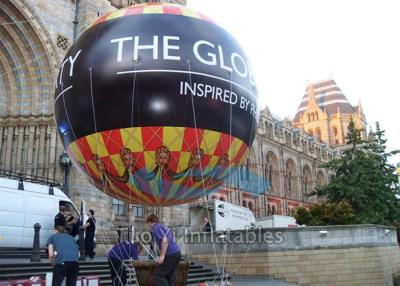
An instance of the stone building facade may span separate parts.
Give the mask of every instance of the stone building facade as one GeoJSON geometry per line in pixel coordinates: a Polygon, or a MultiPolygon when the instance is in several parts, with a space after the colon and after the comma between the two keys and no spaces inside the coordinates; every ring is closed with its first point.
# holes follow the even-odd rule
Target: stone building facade
{"type": "MultiPolygon", "coordinates": [[[[6,0],[0,2],[0,170],[53,181],[63,182],[65,173],[59,162],[64,150],[55,125],[53,105],[54,99],[54,83],[61,62],[66,52],[77,36],[81,33],[99,17],[124,6],[147,2],[159,2],[161,1],[102,0],[6,0]]],[[[141,214],[145,211],[141,206],[134,207],[133,212],[125,212],[129,208],[121,202],[114,200],[94,188],[83,175],[78,172],[72,165],[68,173],[68,187],[71,198],[78,205],[84,200],[87,208],[94,208],[98,219],[98,226],[105,228],[111,228],[118,224],[126,224],[128,220],[126,214],[131,218],[134,213],[141,214]]],[[[170,1],[161,2],[174,2],[185,5],[185,0],[170,1]]],[[[169,216],[170,211],[165,210],[169,216]]]]}
{"type": "MultiPolygon", "coordinates": [[[[64,151],[55,124],[53,106],[54,82],[61,60],[76,37],[100,16],[123,6],[134,4],[134,0],[6,0],[0,3],[0,169],[30,176],[34,176],[63,182],[66,175],[69,194],[77,206],[83,200],[88,208],[95,208],[99,229],[109,229],[132,222],[133,218],[142,222],[147,212],[158,211],[166,221],[182,224],[187,223],[187,205],[174,208],[154,209],[141,206],[131,206],[110,197],[95,189],[81,173],[72,165],[66,173],[60,163],[60,157],[64,151]]],[[[278,120],[266,107],[261,113],[258,131],[249,157],[226,184],[212,196],[251,208],[258,217],[273,214],[287,214],[297,206],[316,203],[319,198],[306,196],[316,186],[329,180],[327,172],[319,167],[322,162],[326,162],[334,156],[334,151],[307,134],[301,129],[295,128],[289,120],[278,120]]],[[[186,4],[182,1],[167,1],[186,4]]]]}
{"type": "Polygon", "coordinates": [[[221,190],[217,191],[213,197],[227,201],[250,208],[255,213],[256,217],[260,217],[275,214],[287,215],[295,208],[301,206],[307,207],[318,202],[317,196],[309,196],[315,187],[323,185],[329,180],[329,172],[320,166],[337,155],[335,150],[328,148],[326,144],[322,144],[314,137],[309,136],[303,129],[294,128],[292,122],[287,119],[282,120],[273,115],[267,107],[261,111],[259,124],[256,136],[249,155],[241,167],[236,170],[231,179],[221,190]]]}

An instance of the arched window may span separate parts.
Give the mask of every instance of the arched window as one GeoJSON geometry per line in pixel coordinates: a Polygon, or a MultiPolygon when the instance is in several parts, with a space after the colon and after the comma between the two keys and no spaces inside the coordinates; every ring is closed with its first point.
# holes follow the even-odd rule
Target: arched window
{"type": "Polygon", "coordinates": [[[268,180],[270,188],[270,191],[273,192],[274,192],[273,183],[275,182],[273,172],[274,174],[274,169],[272,165],[269,165],[268,168],[268,180]]]}
{"type": "Polygon", "coordinates": [[[247,207],[247,203],[244,199],[242,202],[243,207],[247,207]]]}
{"type": "Polygon", "coordinates": [[[277,214],[275,205],[273,205],[272,208],[272,215],[273,215],[277,214]]]}
{"type": "Polygon", "coordinates": [[[242,163],[239,168],[239,173],[240,181],[244,181],[244,167],[242,163]]]}
{"type": "Polygon", "coordinates": [[[271,211],[271,206],[269,203],[267,206],[267,216],[270,216],[272,212],[271,211]]]}
{"type": "Polygon", "coordinates": [[[322,171],[319,171],[317,174],[317,187],[321,187],[325,185],[325,177],[322,171]]]}
{"type": "Polygon", "coordinates": [[[279,187],[278,176],[278,165],[276,157],[272,152],[268,152],[267,154],[266,161],[267,162],[266,167],[266,173],[265,177],[267,181],[266,184],[269,188],[269,192],[273,193],[277,192],[279,187]]]}
{"type": "Polygon", "coordinates": [[[334,144],[339,144],[338,131],[337,127],[335,126],[333,126],[332,129],[332,136],[333,140],[332,140],[334,144]]]}
{"type": "Polygon", "coordinates": [[[311,113],[307,113],[308,122],[310,122],[311,121],[310,114],[311,113]]]}
{"type": "Polygon", "coordinates": [[[303,200],[306,200],[307,198],[307,194],[311,193],[312,189],[312,178],[310,169],[308,166],[304,166],[303,169],[303,200]]]}
{"type": "Polygon", "coordinates": [[[318,113],[316,110],[315,115],[315,119],[318,120],[319,120],[318,113]]]}
{"type": "Polygon", "coordinates": [[[250,181],[250,160],[248,157],[246,160],[246,181],[250,181]]]}
{"type": "Polygon", "coordinates": [[[314,136],[313,132],[310,128],[307,132],[308,135],[312,137],[314,136]]]}
{"type": "Polygon", "coordinates": [[[296,178],[295,170],[295,166],[292,160],[290,159],[289,158],[286,162],[286,183],[287,181],[286,191],[290,193],[294,191],[295,191],[295,176],[296,178]]]}

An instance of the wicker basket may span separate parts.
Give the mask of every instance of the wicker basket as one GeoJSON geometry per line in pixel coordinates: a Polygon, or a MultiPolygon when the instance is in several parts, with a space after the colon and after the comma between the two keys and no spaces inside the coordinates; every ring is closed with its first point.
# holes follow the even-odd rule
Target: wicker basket
{"type": "MultiPolygon", "coordinates": [[[[153,279],[153,273],[155,269],[158,265],[158,263],[154,261],[136,261],[138,260],[132,262],[135,269],[137,282],[138,282],[139,286],[156,286],[156,285],[153,279]]],[[[187,282],[187,276],[189,269],[190,263],[187,261],[180,261],[178,266],[174,273],[175,286],[186,286],[187,282]]]]}

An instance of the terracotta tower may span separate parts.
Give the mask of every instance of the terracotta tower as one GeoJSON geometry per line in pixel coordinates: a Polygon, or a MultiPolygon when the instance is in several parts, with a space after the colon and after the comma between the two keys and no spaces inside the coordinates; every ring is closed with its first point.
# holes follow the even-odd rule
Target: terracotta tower
{"type": "Polygon", "coordinates": [[[362,135],[364,140],[366,137],[366,120],[361,106],[361,102],[356,106],[352,106],[347,99],[336,83],[333,79],[329,79],[309,84],[303,97],[293,121],[293,125],[297,128],[303,129],[311,136],[318,138],[318,140],[331,146],[338,146],[346,144],[346,138],[348,131],[348,126],[352,118],[355,123],[356,127],[363,130],[362,135]]]}

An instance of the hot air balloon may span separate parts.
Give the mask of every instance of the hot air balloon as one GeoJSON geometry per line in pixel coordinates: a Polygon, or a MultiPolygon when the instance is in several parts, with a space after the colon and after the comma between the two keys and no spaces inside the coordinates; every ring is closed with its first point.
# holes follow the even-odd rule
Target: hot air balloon
{"type": "Polygon", "coordinates": [[[64,146],[74,163],[90,180],[99,189],[116,198],[133,203],[158,206],[170,206],[190,202],[218,189],[236,167],[240,165],[253,141],[258,116],[257,93],[250,64],[244,52],[233,37],[205,16],[184,6],[165,3],[153,3],[127,7],[101,17],[81,35],[68,51],[62,63],[56,80],[55,101],[55,114],[58,130],[64,146]]]}

